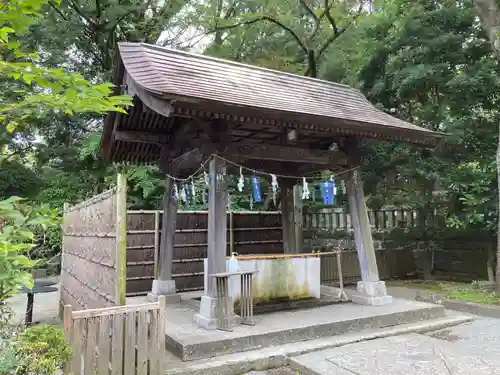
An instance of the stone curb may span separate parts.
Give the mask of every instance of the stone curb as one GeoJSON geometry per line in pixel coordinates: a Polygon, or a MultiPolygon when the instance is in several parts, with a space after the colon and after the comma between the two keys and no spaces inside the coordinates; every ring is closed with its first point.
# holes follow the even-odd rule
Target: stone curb
{"type": "Polygon", "coordinates": [[[239,375],[253,370],[260,371],[290,365],[291,368],[302,372],[306,375],[317,375],[317,372],[304,371],[300,358],[293,358],[317,351],[323,350],[374,339],[411,333],[422,333],[445,328],[471,321],[475,318],[468,316],[459,316],[455,315],[436,319],[432,321],[424,321],[416,323],[410,323],[388,328],[369,329],[364,332],[352,333],[343,335],[288,344],[277,347],[272,347],[229,355],[221,356],[216,359],[201,360],[191,364],[185,363],[185,368],[169,369],[164,372],[165,375],[239,375]]]}
{"type": "Polygon", "coordinates": [[[473,314],[485,317],[495,318],[500,319],[500,306],[484,304],[480,304],[472,302],[455,300],[443,300],[443,306],[447,309],[473,314]]]}

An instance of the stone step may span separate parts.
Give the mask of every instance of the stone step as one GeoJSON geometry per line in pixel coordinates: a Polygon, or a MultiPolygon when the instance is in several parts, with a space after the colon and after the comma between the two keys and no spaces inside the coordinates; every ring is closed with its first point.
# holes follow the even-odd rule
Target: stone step
{"type": "Polygon", "coordinates": [[[412,322],[390,327],[365,329],[361,331],[306,341],[292,343],[243,352],[219,356],[211,358],[187,362],[183,362],[179,360],[166,363],[165,375],[239,375],[252,371],[261,371],[272,368],[277,368],[288,365],[295,370],[306,375],[315,374],[310,372],[310,363],[305,363],[307,359],[306,354],[359,342],[410,333],[421,333],[438,330],[468,322],[475,318],[471,316],[461,315],[454,313],[447,313],[443,316],[423,321],[412,322]]]}
{"type": "Polygon", "coordinates": [[[365,329],[389,327],[404,324],[439,318],[445,316],[445,310],[443,306],[423,303],[399,301],[393,306],[369,307],[352,304],[341,307],[330,306],[316,309],[312,309],[307,312],[302,311],[298,316],[286,312],[275,315],[275,319],[289,320],[288,324],[277,329],[278,322],[264,322],[242,332],[236,331],[229,334],[220,335],[220,331],[213,334],[209,337],[184,337],[177,339],[167,334],[166,340],[168,349],[184,361],[188,361],[280,345],[340,335],[365,329]]]}

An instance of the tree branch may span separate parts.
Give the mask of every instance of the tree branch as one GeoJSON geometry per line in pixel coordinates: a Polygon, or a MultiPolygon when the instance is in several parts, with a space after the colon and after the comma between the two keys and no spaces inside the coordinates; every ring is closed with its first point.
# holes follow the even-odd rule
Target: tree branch
{"type": "Polygon", "coordinates": [[[332,27],[333,33],[333,35],[337,35],[338,34],[338,30],[335,19],[333,17],[330,12],[331,8],[330,3],[329,5],[329,0],[324,0],[324,13],[332,27]]]}
{"type": "Polygon", "coordinates": [[[72,8],[87,22],[91,25],[95,25],[95,22],[89,17],[84,14],[79,8],[78,4],[75,3],[74,0],[69,0],[69,2],[72,8]]]}
{"type": "Polygon", "coordinates": [[[299,1],[301,5],[308,14],[316,21],[318,21],[319,17],[314,12],[308,5],[305,0],[299,0],[299,1]]]}
{"type": "Polygon", "coordinates": [[[56,7],[58,6],[54,4],[53,1],[49,1],[48,3],[52,9],[53,8],[63,19],[63,20],[68,21],[68,20],[64,14],[56,7]]]}
{"type": "MultiPolygon", "coordinates": [[[[322,19],[324,18],[326,11],[327,8],[325,7],[323,12],[320,16],[316,18],[315,27],[311,34],[310,35],[309,41],[313,42],[311,41],[314,39],[320,28],[322,19]]],[[[325,0],[326,7],[328,4],[328,0],[325,0]]]]}
{"type": "MultiPolygon", "coordinates": [[[[331,44],[334,41],[339,37],[346,31],[348,30],[350,26],[354,24],[354,23],[360,15],[363,8],[363,2],[361,2],[359,7],[351,22],[345,27],[341,29],[337,28],[335,21],[328,11],[326,15],[332,25],[332,29],[333,33],[318,50],[318,52],[316,55],[316,59],[319,59],[326,50],[331,44]]],[[[325,0],[325,4],[329,1],[325,0]]]]}
{"type": "Polygon", "coordinates": [[[295,32],[290,28],[279,21],[275,19],[268,16],[263,16],[250,20],[241,22],[236,24],[223,26],[219,26],[214,29],[209,31],[207,34],[209,34],[224,30],[227,30],[239,27],[245,25],[249,25],[254,24],[261,21],[267,21],[275,24],[290,34],[298,44],[301,49],[307,54],[308,50],[304,44],[295,32]]]}

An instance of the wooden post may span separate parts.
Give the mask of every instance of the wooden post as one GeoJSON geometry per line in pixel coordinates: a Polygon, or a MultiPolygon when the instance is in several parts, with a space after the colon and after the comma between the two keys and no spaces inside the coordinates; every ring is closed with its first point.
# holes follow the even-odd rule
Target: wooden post
{"type": "Polygon", "coordinates": [[[381,305],[391,303],[393,299],[387,293],[385,283],[379,279],[379,275],[376,258],[368,215],[360,173],[357,169],[350,172],[347,184],[347,190],[352,223],[354,231],[355,243],[360,265],[362,281],[358,282],[357,289],[358,294],[352,296],[352,301],[357,303],[371,305],[381,305]]]}
{"type": "Polygon", "coordinates": [[[233,256],[232,255],[234,252],[234,216],[233,211],[230,211],[229,214],[229,256],[233,256]]]}
{"type": "Polygon", "coordinates": [[[167,302],[180,302],[180,295],[176,295],[176,287],[175,282],[172,278],[173,257],[174,253],[177,214],[178,202],[178,198],[174,196],[174,180],[167,175],[165,179],[164,206],[162,221],[162,230],[159,239],[159,246],[158,255],[155,260],[155,264],[157,268],[157,274],[152,285],[152,291],[147,295],[150,301],[157,301],[160,295],[166,296],[167,302]]]}
{"type": "MultiPolygon", "coordinates": [[[[208,275],[219,273],[226,272],[227,227],[226,209],[227,205],[227,196],[224,173],[225,169],[224,162],[215,156],[210,162],[209,167],[209,199],[208,222],[208,238],[207,261],[207,271],[208,275]]],[[[206,296],[214,297],[214,279],[211,277],[206,277],[207,283],[205,287],[206,296]]]]}
{"type": "Polygon", "coordinates": [[[160,232],[160,211],[156,210],[154,215],[155,219],[154,224],[154,272],[154,278],[157,279],[158,277],[159,262],[160,232]]]}
{"type": "Polygon", "coordinates": [[[116,272],[115,289],[115,305],[126,305],[126,243],[127,227],[126,223],[127,217],[127,209],[126,205],[127,195],[127,187],[126,176],[120,172],[117,177],[116,206],[116,257],[115,268],[116,272]]]}
{"type": "Polygon", "coordinates": [[[294,216],[293,220],[294,238],[294,253],[298,253],[302,252],[303,246],[303,212],[302,191],[302,187],[299,185],[295,185],[293,189],[293,204],[294,216]]]}
{"type": "Polygon", "coordinates": [[[295,244],[294,217],[293,189],[291,182],[284,180],[281,185],[280,195],[281,205],[282,221],[283,241],[284,253],[291,253],[295,252],[296,245],[295,244]]]}
{"type": "MultiPolygon", "coordinates": [[[[64,239],[66,227],[65,225],[67,218],[67,214],[70,206],[69,203],[65,202],[64,204],[63,202],[62,223],[62,236],[61,257],[61,272],[62,272],[64,265],[64,252],[65,250],[64,239]]],[[[60,296],[59,303],[58,315],[61,320],[64,318],[63,313],[64,307],[63,292],[63,288],[61,287],[60,286],[59,291],[60,296]]]]}
{"type": "Polygon", "coordinates": [[[174,182],[171,178],[166,177],[165,182],[164,205],[162,228],[162,232],[160,246],[158,272],[158,280],[171,280],[172,270],[173,255],[175,240],[176,221],[178,200],[173,195],[173,188],[174,182]]]}
{"type": "Polygon", "coordinates": [[[361,271],[361,277],[363,281],[379,281],[379,278],[370,226],[368,219],[368,215],[365,201],[362,183],[360,178],[359,171],[355,170],[349,173],[349,178],[347,182],[347,189],[349,204],[350,214],[353,227],[356,247],[360,263],[361,271]]]}

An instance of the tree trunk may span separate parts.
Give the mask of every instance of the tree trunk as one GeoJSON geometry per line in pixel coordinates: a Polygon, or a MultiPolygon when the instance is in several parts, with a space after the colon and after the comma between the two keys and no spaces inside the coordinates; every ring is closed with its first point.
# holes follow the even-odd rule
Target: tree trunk
{"type": "Polygon", "coordinates": [[[487,251],[487,270],[488,282],[493,285],[495,282],[495,245],[491,243],[491,246],[488,246],[487,251]]]}
{"type": "Polygon", "coordinates": [[[497,239],[496,260],[497,260],[496,265],[496,279],[495,288],[497,292],[500,292],[500,233],[500,123],[499,125],[499,137],[498,141],[496,154],[497,172],[497,193],[498,197],[497,206],[497,239]]]}
{"type": "MultiPolygon", "coordinates": [[[[500,14],[495,0],[474,0],[474,4],[481,20],[481,22],[487,34],[493,50],[499,60],[500,60],[500,41],[499,37],[500,23],[500,14]]],[[[497,207],[497,242],[496,257],[497,261],[496,268],[496,281],[495,288],[497,292],[500,292],[500,230],[500,137],[499,137],[496,154],[497,172],[497,192],[498,196],[497,207]]],[[[500,136],[500,123],[499,125],[499,134],[500,136]]]]}

